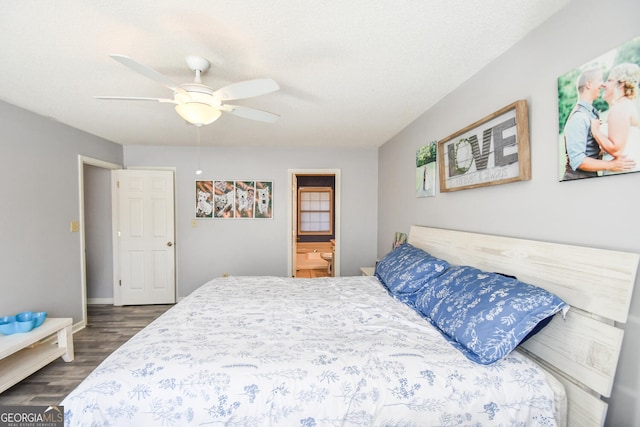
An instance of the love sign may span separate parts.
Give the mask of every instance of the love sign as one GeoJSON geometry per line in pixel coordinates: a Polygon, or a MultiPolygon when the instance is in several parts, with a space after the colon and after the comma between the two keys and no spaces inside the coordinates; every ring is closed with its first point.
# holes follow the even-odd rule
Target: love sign
{"type": "Polygon", "coordinates": [[[531,173],[528,131],[528,113],[526,100],[519,100],[440,141],[438,147],[440,186],[441,193],[531,179],[531,173]]]}

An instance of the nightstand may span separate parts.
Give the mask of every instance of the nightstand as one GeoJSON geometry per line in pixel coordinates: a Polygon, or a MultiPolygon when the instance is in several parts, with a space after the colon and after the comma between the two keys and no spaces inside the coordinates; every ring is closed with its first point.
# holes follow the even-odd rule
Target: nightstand
{"type": "Polygon", "coordinates": [[[375,267],[361,267],[360,269],[362,277],[363,276],[372,276],[374,275],[375,267]]]}

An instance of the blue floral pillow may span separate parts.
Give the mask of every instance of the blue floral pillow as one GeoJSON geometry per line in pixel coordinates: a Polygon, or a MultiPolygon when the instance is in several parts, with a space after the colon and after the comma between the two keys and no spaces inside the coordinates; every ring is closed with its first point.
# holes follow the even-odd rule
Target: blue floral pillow
{"type": "Polygon", "coordinates": [[[519,345],[537,326],[541,325],[557,312],[569,307],[563,300],[543,289],[499,274],[485,272],[470,266],[453,266],[430,283],[415,301],[415,309],[429,319],[443,334],[449,341],[473,361],[482,364],[491,364],[503,358],[519,345]]]}
{"type": "Polygon", "coordinates": [[[432,256],[426,252],[407,243],[397,247],[378,262],[375,271],[375,276],[386,286],[390,293],[407,303],[412,304],[417,296],[416,292],[420,291],[425,284],[445,271],[450,266],[447,262],[432,256]]]}

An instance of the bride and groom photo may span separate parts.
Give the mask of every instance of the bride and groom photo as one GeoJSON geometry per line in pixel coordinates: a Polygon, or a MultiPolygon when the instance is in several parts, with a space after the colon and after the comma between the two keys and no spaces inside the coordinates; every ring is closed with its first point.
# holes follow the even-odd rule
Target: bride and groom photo
{"type": "Polygon", "coordinates": [[[640,79],[640,36],[618,48],[558,78],[559,131],[560,153],[559,172],[561,181],[640,171],[640,100],[638,96],[640,79]]]}

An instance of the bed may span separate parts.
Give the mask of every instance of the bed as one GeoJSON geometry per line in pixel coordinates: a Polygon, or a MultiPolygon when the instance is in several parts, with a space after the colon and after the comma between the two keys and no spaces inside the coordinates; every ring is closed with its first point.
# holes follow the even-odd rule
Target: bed
{"type": "Polygon", "coordinates": [[[102,425],[173,426],[202,425],[243,426],[450,426],[454,425],[503,426],[603,425],[607,404],[599,398],[610,394],[622,337],[614,322],[625,321],[639,257],[634,254],[573,247],[413,226],[408,243],[454,265],[474,266],[490,272],[499,272],[548,289],[572,307],[554,315],[547,326],[515,350],[488,364],[476,363],[449,342],[415,306],[392,294],[376,276],[300,279],[269,277],[232,277],[213,279],[192,293],[114,352],[63,401],[66,426],[102,425]]]}

